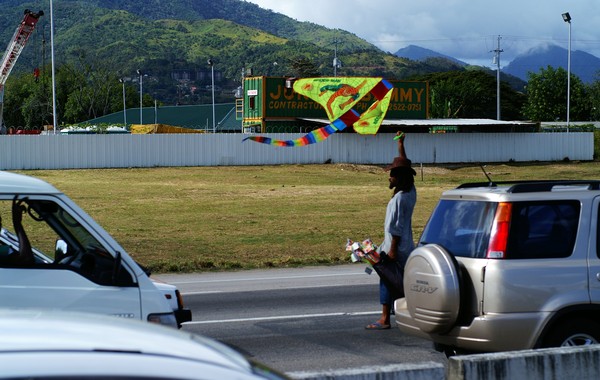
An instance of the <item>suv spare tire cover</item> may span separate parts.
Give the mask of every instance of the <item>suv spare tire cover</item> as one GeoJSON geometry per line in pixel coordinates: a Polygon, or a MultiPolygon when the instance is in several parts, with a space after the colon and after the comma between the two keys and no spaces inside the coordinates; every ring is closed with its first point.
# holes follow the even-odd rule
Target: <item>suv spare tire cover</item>
{"type": "Polygon", "coordinates": [[[416,248],[411,254],[406,264],[404,275],[404,282],[405,296],[409,312],[415,323],[424,333],[443,333],[448,331],[452,328],[458,317],[460,306],[460,287],[458,267],[455,259],[441,246],[434,244],[429,244],[416,248]]]}

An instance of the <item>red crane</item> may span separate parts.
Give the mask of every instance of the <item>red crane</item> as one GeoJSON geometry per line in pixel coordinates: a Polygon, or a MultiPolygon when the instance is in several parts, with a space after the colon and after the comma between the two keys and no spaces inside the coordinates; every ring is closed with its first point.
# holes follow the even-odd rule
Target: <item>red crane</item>
{"type": "Polygon", "coordinates": [[[0,128],[3,123],[2,114],[3,116],[3,106],[4,86],[9,75],[35,27],[39,19],[44,13],[41,11],[35,13],[27,9],[24,12],[23,20],[17,28],[0,62],[0,128]]]}

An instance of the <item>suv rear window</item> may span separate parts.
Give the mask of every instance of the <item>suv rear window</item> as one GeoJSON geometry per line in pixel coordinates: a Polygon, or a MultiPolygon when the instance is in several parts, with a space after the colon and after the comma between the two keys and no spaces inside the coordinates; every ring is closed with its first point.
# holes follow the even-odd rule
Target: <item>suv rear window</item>
{"type": "Polygon", "coordinates": [[[518,202],[513,203],[513,208],[507,253],[507,259],[556,258],[567,257],[572,254],[577,233],[580,208],[580,203],[574,200],[570,201],[552,201],[518,202]]]}
{"type": "Polygon", "coordinates": [[[440,245],[454,256],[465,257],[482,258],[486,256],[491,228],[495,213],[497,204],[492,202],[453,200],[441,200],[436,207],[421,236],[420,244],[427,244],[431,243],[440,245]]]}
{"type": "MultiPolygon", "coordinates": [[[[551,201],[512,202],[512,212],[505,259],[557,258],[570,256],[573,250],[577,233],[580,208],[580,202],[573,200],[551,201]]],[[[421,245],[431,243],[440,245],[454,256],[480,258],[486,257],[489,240],[497,204],[492,202],[455,200],[440,200],[424,230],[420,241],[421,245]]]]}

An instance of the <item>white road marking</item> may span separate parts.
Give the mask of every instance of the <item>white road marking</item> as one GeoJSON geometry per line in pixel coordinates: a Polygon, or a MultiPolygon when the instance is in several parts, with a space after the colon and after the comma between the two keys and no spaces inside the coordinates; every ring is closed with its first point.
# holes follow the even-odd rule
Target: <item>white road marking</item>
{"type": "MultiPolygon", "coordinates": [[[[278,290],[288,290],[318,288],[334,287],[347,286],[347,285],[334,284],[330,285],[320,285],[298,286],[292,286],[271,288],[259,289],[238,290],[232,291],[236,293],[246,291],[250,291],[271,290],[269,291],[278,290]]],[[[186,292],[181,292],[182,296],[211,294],[232,292],[231,291],[221,290],[212,290],[208,291],[186,292]]]]}
{"type": "Polygon", "coordinates": [[[168,283],[174,285],[183,284],[213,283],[220,282],[229,282],[252,281],[279,280],[296,279],[316,278],[323,277],[333,277],[348,276],[365,275],[365,272],[359,272],[355,273],[335,274],[313,275],[289,275],[277,277],[253,277],[241,278],[223,279],[207,280],[185,281],[171,281],[168,283]]]}
{"type": "Polygon", "coordinates": [[[201,291],[199,292],[181,292],[182,297],[183,296],[197,295],[214,294],[219,293],[223,293],[226,291],[201,291]]]}
{"type": "Polygon", "coordinates": [[[281,316],[262,317],[248,318],[231,319],[223,320],[196,321],[186,322],[183,325],[211,324],[230,323],[240,322],[263,321],[277,320],[290,319],[299,319],[316,318],[327,317],[348,316],[369,315],[380,314],[382,311],[369,311],[365,312],[330,313],[316,314],[295,315],[281,316]]]}

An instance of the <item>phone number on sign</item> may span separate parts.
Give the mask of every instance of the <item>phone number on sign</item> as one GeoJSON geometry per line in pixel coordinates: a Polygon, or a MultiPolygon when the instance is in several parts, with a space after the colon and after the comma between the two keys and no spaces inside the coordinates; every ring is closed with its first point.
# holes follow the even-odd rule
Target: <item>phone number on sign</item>
{"type": "Polygon", "coordinates": [[[422,111],[422,105],[420,104],[390,104],[389,109],[388,107],[389,110],[398,111],[422,111]]]}

